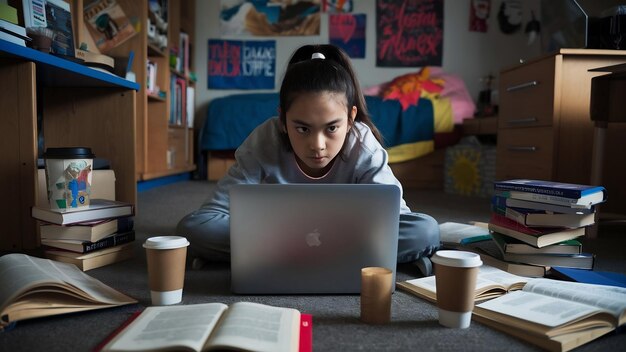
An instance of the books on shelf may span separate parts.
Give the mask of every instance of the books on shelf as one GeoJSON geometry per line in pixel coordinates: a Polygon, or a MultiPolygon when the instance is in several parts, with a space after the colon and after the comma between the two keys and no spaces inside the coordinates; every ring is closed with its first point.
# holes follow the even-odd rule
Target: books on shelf
{"type": "Polygon", "coordinates": [[[589,342],[626,324],[626,289],[618,287],[594,285],[545,279],[534,279],[528,281],[522,290],[516,291],[476,305],[473,312],[474,319],[484,324],[551,351],[568,351],[589,342]]]}
{"type": "Polygon", "coordinates": [[[294,308],[278,307],[249,302],[238,302],[228,306],[221,303],[210,303],[187,305],[152,307],[147,308],[103,347],[101,351],[134,351],[177,350],[200,351],[229,349],[247,351],[290,351],[311,350],[311,345],[300,347],[300,336],[305,335],[301,342],[311,341],[311,319],[294,308]],[[154,330],[156,325],[160,327],[157,334],[154,330]],[[301,326],[310,331],[303,333],[301,326]],[[186,319],[179,319],[182,315],[186,319]]]}
{"type": "Polygon", "coordinates": [[[499,233],[519,240],[537,247],[543,247],[582,236],[586,233],[584,228],[564,229],[556,228],[531,228],[518,223],[504,216],[493,213],[490,222],[488,226],[491,231],[499,233]]]}
{"type": "Polygon", "coordinates": [[[26,46],[26,42],[31,40],[26,33],[26,28],[21,26],[2,19],[0,19],[0,39],[8,41],[21,46],[26,46]]]}
{"type": "Polygon", "coordinates": [[[0,284],[3,289],[0,292],[0,330],[15,322],[28,319],[74,312],[105,308],[137,303],[136,300],[119,292],[99,281],[85,274],[72,265],[34,257],[23,254],[8,254],[0,257],[0,284]]]}
{"type": "Polygon", "coordinates": [[[529,254],[578,254],[582,253],[582,243],[577,240],[567,240],[539,248],[507,236],[493,232],[491,235],[495,243],[500,249],[502,253],[529,254]]]}
{"type": "Polygon", "coordinates": [[[61,225],[66,225],[120,217],[130,216],[134,215],[134,206],[129,203],[118,201],[99,199],[91,199],[89,207],[79,208],[72,210],[59,210],[36,206],[32,207],[32,216],[36,219],[50,223],[61,225]]]}
{"type": "Polygon", "coordinates": [[[48,249],[44,250],[44,256],[49,259],[66,263],[73,264],[81,270],[86,271],[132,258],[134,254],[132,242],[87,253],[79,253],[58,249],[48,249]]]}
{"type": "Polygon", "coordinates": [[[439,224],[440,234],[440,239],[444,247],[453,247],[456,245],[463,245],[479,241],[490,240],[491,238],[488,228],[474,225],[454,222],[447,222],[439,224]]]}
{"type": "Polygon", "coordinates": [[[94,242],[89,241],[64,239],[54,240],[43,238],[41,240],[41,244],[48,247],[51,250],[60,249],[83,254],[94,252],[113,247],[118,246],[122,244],[129,243],[135,240],[135,231],[128,231],[126,232],[115,233],[94,242]]]}
{"type": "Polygon", "coordinates": [[[507,207],[505,211],[505,216],[527,227],[561,227],[574,228],[592,225],[595,223],[595,213],[579,214],[568,214],[552,213],[541,210],[507,207]]]}
{"type": "MultiPolygon", "coordinates": [[[[488,265],[482,265],[479,270],[476,283],[475,297],[475,301],[480,301],[500,296],[508,292],[521,289],[529,279],[526,277],[518,276],[488,265]]],[[[397,283],[398,287],[403,290],[432,302],[436,302],[436,280],[434,275],[431,276],[409,280],[397,283]]]]}

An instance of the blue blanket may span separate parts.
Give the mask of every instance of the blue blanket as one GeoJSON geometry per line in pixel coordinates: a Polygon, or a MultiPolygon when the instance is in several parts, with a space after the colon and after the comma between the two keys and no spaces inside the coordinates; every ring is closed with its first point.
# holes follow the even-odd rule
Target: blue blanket
{"type": "MultiPolygon", "coordinates": [[[[278,93],[254,93],[252,94],[236,94],[214,99],[209,105],[207,115],[200,133],[199,142],[200,151],[217,150],[235,150],[259,124],[268,119],[278,115],[279,98],[278,93]]],[[[410,106],[407,110],[403,111],[400,103],[394,100],[384,100],[378,97],[366,96],[366,102],[371,118],[383,136],[385,148],[404,144],[432,140],[434,133],[434,115],[433,106],[430,100],[422,98],[416,106],[410,106]]]]}

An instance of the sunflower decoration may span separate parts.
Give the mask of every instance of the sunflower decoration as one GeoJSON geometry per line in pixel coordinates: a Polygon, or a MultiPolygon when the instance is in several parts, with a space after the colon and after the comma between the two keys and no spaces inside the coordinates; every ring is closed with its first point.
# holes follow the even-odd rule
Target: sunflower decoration
{"type": "MultiPolygon", "coordinates": [[[[475,195],[480,193],[482,183],[479,168],[479,164],[481,160],[481,154],[480,150],[468,148],[449,148],[450,153],[445,156],[449,158],[446,163],[447,165],[446,170],[451,189],[450,191],[463,195],[475,195]]],[[[445,183],[448,187],[448,182],[445,183]]]]}

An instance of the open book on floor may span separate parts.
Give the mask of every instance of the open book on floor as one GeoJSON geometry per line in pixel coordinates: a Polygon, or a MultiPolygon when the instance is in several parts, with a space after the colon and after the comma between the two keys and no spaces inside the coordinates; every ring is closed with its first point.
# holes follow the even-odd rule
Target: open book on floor
{"type": "Polygon", "coordinates": [[[545,279],[531,279],[522,289],[477,305],[474,309],[475,320],[551,351],[568,351],[584,344],[612,331],[626,323],[626,289],[618,287],[586,284],[545,279]]]}
{"type": "MultiPolygon", "coordinates": [[[[476,283],[475,297],[475,301],[489,299],[500,296],[510,291],[522,289],[529,278],[511,274],[507,272],[484,264],[480,268],[476,283]]],[[[435,275],[431,276],[409,280],[397,283],[398,288],[435,303],[436,301],[436,284],[435,275]]]]}
{"type": "Polygon", "coordinates": [[[148,307],[135,319],[103,347],[101,351],[134,351],[177,350],[200,351],[212,350],[271,351],[280,352],[310,350],[310,337],[308,346],[300,346],[301,325],[306,328],[312,326],[309,318],[307,324],[301,324],[301,313],[296,309],[272,306],[249,302],[239,302],[228,306],[221,303],[212,303],[172,306],[148,307]]]}
{"type": "Polygon", "coordinates": [[[85,274],[72,265],[34,257],[23,254],[8,254],[0,257],[0,323],[0,330],[8,325],[21,320],[67,313],[104,308],[136,303],[136,300],[119,292],[99,281],[85,274]]]}

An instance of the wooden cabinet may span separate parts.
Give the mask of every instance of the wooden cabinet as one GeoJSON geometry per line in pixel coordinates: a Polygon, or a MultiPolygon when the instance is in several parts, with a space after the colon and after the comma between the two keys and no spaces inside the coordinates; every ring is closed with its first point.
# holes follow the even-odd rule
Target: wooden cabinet
{"type": "Polygon", "coordinates": [[[109,160],[116,177],[116,199],[136,204],[135,158],[135,104],[137,84],[48,54],[0,40],[0,153],[0,183],[4,186],[0,206],[0,215],[3,229],[0,233],[0,251],[29,251],[39,247],[36,223],[30,214],[40,192],[47,192],[38,188],[37,177],[38,143],[37,131],[39,127],[43,132],[45,147],[78,146],[90,146],[97,157],[109,160]],[[38,127],[38,114],[42,122],[38,127]]]}
{"type": "MultiPolygon", "coordinates": [[[[496,178],[500,180],[514,178],[532,178],[565,182],[586,184],[590,183],[593,136],[593,124],[589,114],[591,83],[591,79],[601,73],[587,71],[591,69],[626,62],[626,52],[617,50],[562,49],[555,54],[543,57],[502,71],[500,79],[500,108],[499,112],[496,178]]],[[[609,191],[609,197],[622,193],[625,185],[602,183],[609,191]]],[[[606,208],[624,207],[623,202],[612,202],[608,201],[606,208]]],[[[609,158],[618,158],[619,150],[609,151],[609,158]]]]}
{"type": "MultiPolygon", "coordinates": [[[[148,0],[117,0],[125,13],[135,24],[138,34],[114,48],[105,54],[118,58],[128,57],[130,52],[135,53],[132,68],[141,87],[138,93],[136,109],[137,118],[136,161],[137,180],[148,180],[195,170],[194,157],[193,127],[184,122],[194,116],[188,116],[174,123],[170,118],[175,106],[176,87],[171,83],[177,79],[184,81],[184,85],[193,87],[195,83],[189,77],[189,72],[193,71],[193,62],[189,60],[189,70],[171,68],[169,53],[180,50],[181,33],[187,33],[189,43],[193,43],[195,9],[195,1],[183,0],[173,0],[161,1],[167,14],[167,46],[163,47],[153,43],[148,36],[150,12],[148,0]],[[156,66],[156,73],[150,78],[147,66],[148,60],[156,66]],[[150,91],[146,83],[150,80],[154,81],[156,89],[150,91]]],[[[155,23],[154,19],[150,22],[155,23]]]]}

